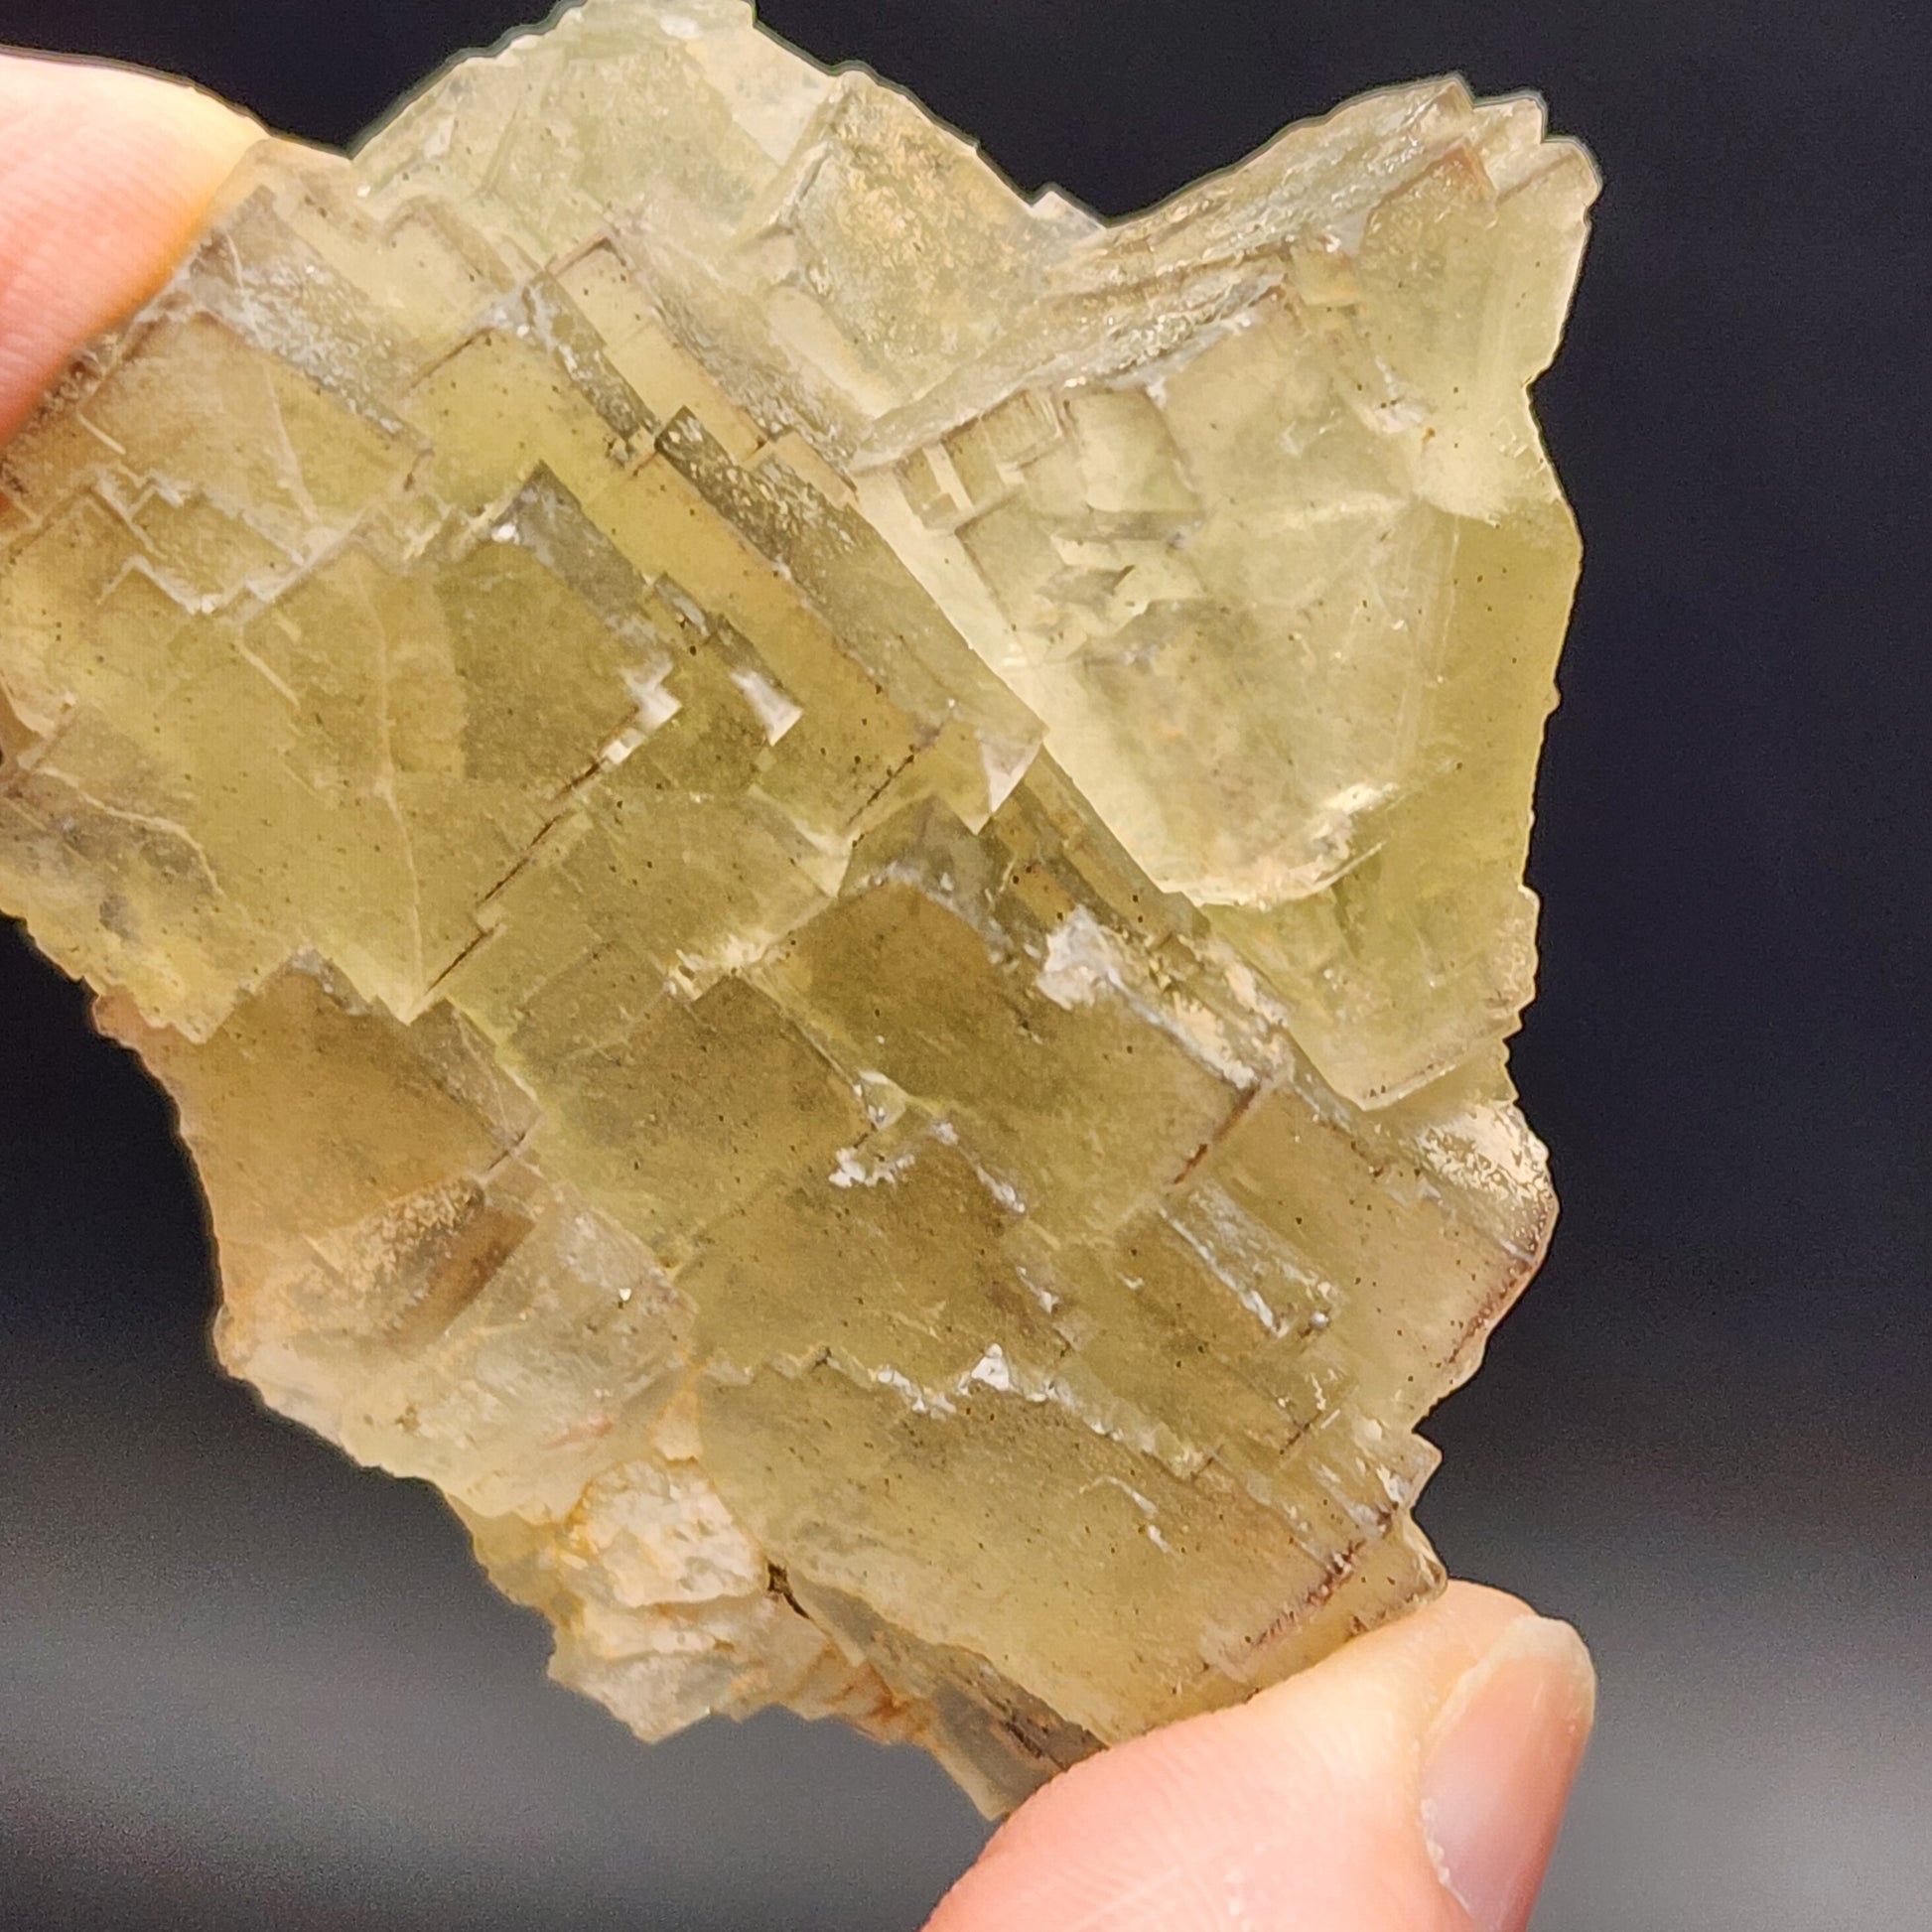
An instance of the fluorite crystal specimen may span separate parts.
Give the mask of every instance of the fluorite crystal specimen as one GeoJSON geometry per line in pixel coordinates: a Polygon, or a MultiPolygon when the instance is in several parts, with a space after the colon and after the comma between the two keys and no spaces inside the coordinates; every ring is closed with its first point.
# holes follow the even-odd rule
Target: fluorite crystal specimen
{"type": "Polygon", "coordinates": [[[361,1459],[441,1485],[502,1587],[556,1622],[557,1672],[648,1735],[776,1701],[929,1746],[994,1811],[1099,1744],[1240,1696],[1436,1590],[1440,1572],[1408,1513],[1433,1457],[1413,1432],[1534,1270],[1554,1210],[1541,1150],[1515,1112],[1502,1046],[1532,989],[1534,902],[1521,885],[1535,763],[1580,553],[1525,394],[1554,350],[1584,241],[1593,172],[1524,98],[1478,105],[1452,80],[1363,98],[1140,219],[1109,227],[1052,194],[1030,203],[904,96],[860,72],[827,73],[760,33],[739,0],[589,0],[541,34],[455,68],[346,161],[276,141],[255,152],[172,288],[73,370],[0,471],[0,896],[176,1096],[220,1241],[224,1361],[361,1459]]]}

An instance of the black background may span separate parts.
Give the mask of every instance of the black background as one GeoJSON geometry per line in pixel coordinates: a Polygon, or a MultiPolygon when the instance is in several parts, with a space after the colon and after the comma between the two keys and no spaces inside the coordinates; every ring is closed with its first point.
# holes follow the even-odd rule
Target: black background
{"type": "MultiPolygon", "coordinates": [[[[1932,1922],[1932,1522],[1928,950],[1928,404],[1932,220],[1922,129],[1932,39],[1920,7],[1867,0],[770,0],[766,23],[824,60],[863,59],[977,137],[1011,176],[1125,213],[1364,87],[1453,69],[1487,93],[1534,86],[1600,161],[1607,187],[1569,341],[1539,406],[1590,549],[1541,794],[1533,879],[1546,897],[1544,984],[1514,1061],[1532,1119],[1553,1145],[1566,1217],[1543,1281],[1431,1431],[1449,1458],[1422,1513],[1451,1564],[1578,1620],[1600,1655],[1603,1724],[1538,1923],[1547,1932],[1900,1932],[1932,1922]]],[[[541,1683],[541,1631],[490,1595],[433,1497],[349,1466],[215,1377],[203,1338],[213,1291],[197,1198],[158,1097],[85,1028],[83,1001],[0,928],[0,1900],[21,1926],[905,1928],[975,1850],[979,1825],[926,1761],[777,1716],[641,1750],[598,1712],[541,1683]]],[[[113,56],[190,73],[290,132],[341,143],[452,53],[518,24],[532,0],[0,0],[0,41],[113,56]]]]}

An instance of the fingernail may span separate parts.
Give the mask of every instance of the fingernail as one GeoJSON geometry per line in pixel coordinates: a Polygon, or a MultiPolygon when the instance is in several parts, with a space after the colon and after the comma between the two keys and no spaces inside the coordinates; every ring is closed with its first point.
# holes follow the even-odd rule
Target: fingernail
{"type": "Polygon", "coordinates": [[[1440,1876],[1481,1932],[1526,1932],[1594,1714],[1594,1672],[1579,1635],[1566,1624],[1526,1615],[1509,1624],[1494,1648],[1457,1683],[1443,1708],[1426,1749],[1422,1785],[1423,1827],[1440,1876]]]}

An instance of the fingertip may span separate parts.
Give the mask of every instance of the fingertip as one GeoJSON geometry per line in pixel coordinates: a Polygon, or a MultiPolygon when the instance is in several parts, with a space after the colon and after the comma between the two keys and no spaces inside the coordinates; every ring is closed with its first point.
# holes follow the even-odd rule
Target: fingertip
{"type": "Polygon", "coordinates": [[[138,307],[165,282],[203,224],[217,191],[263,130],[247,116],[188,84],[118,68],[20,54],[0,54],[0,439],[11,431],[77,348],[138,307]]]}
{"type": "Polygon", "coordinates": [[[1444,1887],[1464,1907],[1478,1932],[1525,1932],[1594,1718],[1595,1668],[1578,1632],[1566,1623],[1527,1615],[1510,1623],[1490,1650],[1455,1684],[1426,1735],[1420,1793],[1425,1840],[1444,1887]]]}
{"type": "Polygon", "coordinates": [[[105,113],[173,126],[185,146],[201,146],[217,155],[261,137],[260,125],[245,113],[187,79],[114,63],[43,52],[0,48],[0,113],[28,115],[52,109],[86,119],[105,113]]]}
{"type": "Polygon", "coordinates": [[[928,1932],[1046,1932],[1076,1923],[1092,1932],[1193,1932],[1235,1923],[1291,1929],[1346,1925],[1359,1932],[1518,1932],[1549,1853],[1589,1719],[1589,1661],[1574,1631],[1542,1619],[1516,1598],[1474,1586],[1454,1586],[1436,1604],[1349,1644],[1332,1658],[1239,1707],[1154,1732],[1075,1768],[1024,1806],[942,1906],[928,1932]]]}

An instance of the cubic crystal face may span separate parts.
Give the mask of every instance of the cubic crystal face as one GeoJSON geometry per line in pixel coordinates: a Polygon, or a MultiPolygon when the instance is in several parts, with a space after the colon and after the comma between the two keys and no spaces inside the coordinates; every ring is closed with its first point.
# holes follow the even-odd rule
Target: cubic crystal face
{"type": "Polygon", "coordinates": [[[739,0],[589,0],[543,33],[455,68],[345,161],[276,142],[257,150],[170,290],[72,372],[0,470],[0,896],[176,1096],[220,1241],[222,1358],[274,1403],[371,1462],[442,1486],[501,1587],[555,1621],[558,1671],[648,1736],[777,1701],[931,1747],[990,1811],[1101,1744],[1242,1696],[1437,1589],[1441,1576],[1408,1511],[1434,1456],[1413,1433],[1534,1270],[1554,1211],[1542,1151],[1515,1112],[1502,1046],[1532,989],[1534,903],[1521,885],[1534,771],[1580,552],[1526,400],[1566,314],[1595,179],[1526,99],[1478,105],[1452,80],[1363,98],[1140,219],[1109,227],[1053,195],[1029,204],[909,100],[861,72],[827,73],[763,35],[739,0]]]}

